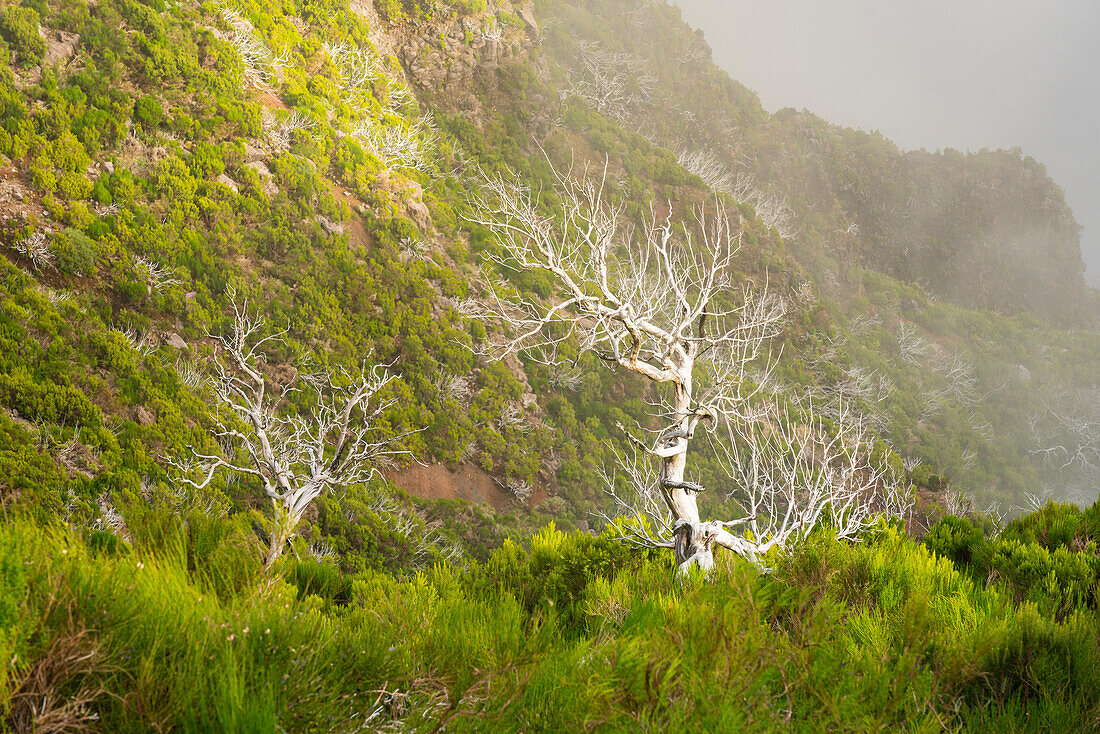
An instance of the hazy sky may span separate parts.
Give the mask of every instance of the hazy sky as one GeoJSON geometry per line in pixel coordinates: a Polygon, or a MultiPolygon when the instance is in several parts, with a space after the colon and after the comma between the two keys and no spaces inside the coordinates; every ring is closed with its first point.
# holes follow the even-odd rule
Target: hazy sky
{"type": "Polygon", "coordinates": [[[1052,178],[1063,187],[1079,223],[1083,225],[1082,246],[1089,283],[1100,286],[1100,1],[1084,0],[677,0],[688,23],[703,29],[716,63],[759,95],[766,109],[805,108],[832,122],[869,130],[878,130],[905,148],[978,150],[983,147],[1018,147],[1045,165],[1052,178]]]}

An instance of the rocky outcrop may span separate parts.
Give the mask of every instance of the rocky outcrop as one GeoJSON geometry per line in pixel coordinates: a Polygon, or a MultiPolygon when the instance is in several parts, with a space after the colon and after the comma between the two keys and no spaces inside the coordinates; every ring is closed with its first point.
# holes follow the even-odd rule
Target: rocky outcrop
{"type": "Polygon", "coordinates": [[[48,66],[65,63],[74,57],[81,37],[77,34],[59,30],[43,30],[43,35],[46,42],[46,49],[43,62],[48,66]]]}
{"type": "Polygon", "coordinates": [[[532,5],[527,3],[517,8],[508,3],[499,3],[480,14],[439,18],[432,22],[393,27],[388,34],[396,54],[405,69],[410,80],[427,92],[446,93],[434,101],[445,107],[475,114],[479,106],[479,100],[469,91],[477,76],[497,69],[500,65],[525,57],[537,41],[541,31],[535,19],[532,5]],[[513,21],[508,24],[499,19],[512,15],[513,21]],[[516,17],[522,20],[522,26],[516,25],[516,17]]]}

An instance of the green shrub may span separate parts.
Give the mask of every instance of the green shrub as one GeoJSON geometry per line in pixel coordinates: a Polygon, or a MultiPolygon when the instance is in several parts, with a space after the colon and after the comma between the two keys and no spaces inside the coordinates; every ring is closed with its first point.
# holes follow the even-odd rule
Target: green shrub
{"type": "Polygon", "coordinates": [[[1100,504],[1083,513],[1076,505],[1055,503],[1051,501],[1035,512],[1026,514],[1009,523],[1002,534],[1003,538],[1015,540],[1028,544],[1035,543],[1051,551],[1061,547],[1071,547],[1076,540],[1082,547],[1090,540],[1095,540],[1095,520],[1100,504]]]}
{"type": "Polygon", "coordinates": [[[351,580],[340,572],[339,568],[330,563],[326,563],[309,559],[304,559],[294,565],[290,572],[290,580],[299,589],[299,597],[310,595],[318,596],[334,604],[345,605],[349,602],[351,594],[351,580]]]}
{"type": "Polygon", "coordinates": [[[390,22],[396,22],[404,18],[405,16],[401,0],[378,0],[375,4],[378,11],[382,18],[390,22]]]}
{"type": "Polygon", "coordinates": [[[459,0],[458,4],[462,12],[466,14],[479,14],[483,12],[487,9],[487,0],[459,0]]]}
{"type": "Polygon", "coordinates": [[[155,96],[150,95],[146,95],[137,99],[134,104],[132,116],[135,122],[150,130],[157,128],[162,122],[164,118],[164,112],[160,102],[155,96]]]}
{"type": "Polygon", "coordinates": [[[40,16],[33,8],[11,5],[0,16],[0,33],[18,55],[21,65],[27,67],[32,66],[41,62],[47,45],[39,32],[40,16]]]}
{"type": "Polygon", "coordinates": [[[0,403],[16,412],[26,420],[47,422],[71,426],[97,426],[100,421],[100,412],[80,390],[71,386],[60,385],[50,380],[36,380],[23,371],[0,375],[0,403]]]}
{"type": "Polygon", "coordinates": [[[75,276],[89,276],[95,274],[99,253],[97,243],[79,230],[69,228],[62,231],[55,237],[52,248],[57,258],[57,269],[64,274],[75,276]]]}
{"type": "Polygon", "coordinates": [[[980,529],[966,519],[953,516],[946,516],[932,526],[922,542],[931,551],[952,560],[959,568],[966,568],[981,550],[986,541],[980,529]]]}
{"type": "Polygon", "coordinates": [[[498,19],[502,26],[521,29],[525,27],[525,25],[521,18],[516,13],[505,10],[498,13],[498,19]]]}

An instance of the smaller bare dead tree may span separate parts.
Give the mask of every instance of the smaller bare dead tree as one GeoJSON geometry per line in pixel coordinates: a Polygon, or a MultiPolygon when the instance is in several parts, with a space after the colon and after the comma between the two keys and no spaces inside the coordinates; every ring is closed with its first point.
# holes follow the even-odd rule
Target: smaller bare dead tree
{"type": "Polygon", "coordinates": [[[728,192],[733,190],[734,184],[734,175],[732,169],[712,152],[705,150],[694,151],[680,150],[678,154],[678,161],[682,167],[698,177],[712,190],[720,192],[728,192]]]}
{"type": "Polygon", "coordinates": [[[365,118],[350,131],[350,135],[380,160],[389,170],[401,168],[428,173],[432,167],[432,152],[438,140],[438,134],[430,115],[415,119],[412,123],[403,119],[401,123],[388,125],[371,118],[365,118]]]}
{"type": "Polygon", "coordinates": [[[899,346],[899,350],[902,360],[911,366],[919,368],[923,363],[934,351],[933,346],[928,343],[921,334],[918,328],[908,322],[902,321],[898,326],[896,333],[899,346]]]}
{"type": "Polygon", "coordinates": [[[314,129],[315,124],[309,117],[299,111],[293,111],[282,119],[278,118],[265,107],[262,112],[261,123],[267,141],[274,152],[280,153],[289,151],[293,141],[294,131],[301,130],[308,132],[314,129]]]}
{"type": "Polygon", "coordinates": [[[265,565],[269,566],[278,558],[310,503],[323,493],[334,488],[366,482],[378,473],[378,465],[406,452],[397,446],[407,434],[387,436],[377,428],[378,419],[394,401],[379,400],[379,394],[393,378],[385,365],[363,366],[356,374],[343,370],[299,377],[295,382],[274,388],[261,368],[265,346],[283,342],[286,330],[262,336],[265,320],[233,301],[234,321],[229,335],[214,337],[220,355],[212,364],[215,404],[213,436],[222,444],[224,455],[204,453],[189,447],[193,455],[183,462],[168,460],[180,473],[182,481],[197,489],[205,488],[221,470],[257,478],[273,505],[274,515],[265,565]],[[285,405],[288,394],[308,391],[312,408],[295,414],[285,405]]]}
{"type": "Polygon", "coordinates": [[[612,52],[593,42],[578,42],[577,46],[579,66],[571,73],[571,86],[563,91],[563,99],[577,98],[601,113],[609,116],[618,122],[625,121],[632,117],[637,109],[651,101],[655,84],[655,77],[643,73],[638,59],[628,54],[612,52]]]}
{"type": "MultiPolygon", "coordinates": [[[[797,234],[794,218],[794,213],[782,195],[765,191],[749,173],[742,171],[735,174],[734,169],[713,152],[708,150],[689,151],[681,150],[678,154],[678,161],[686,170],[702,179],[705,184],[716,192],[730,193],[737,199],[752,205],[761,221],[770,228],[776,230],[783,239],[791,239],[797,234]]],[[[685,118],[690,116],[688,112],[684,111],[685,118]]]]}
{"type": "Polygon", "coordinates": [[[138,255],[134,259],[134,271],[146,284],[149,293],[162,293],[169,288],[182,282],[174,277],[170,269],[155,260],[138,255]]]}
{"type": "MultiPolygon", "coordinates": [[[[829,525],[840,539],[856,540],[873,526],[879,516],[906,520],[913,505],[912,486],[893,477],[885,464],[872,458],[873,441],[861,416],[843,406],[838,415],[827,417],[818,413],[810,402],[792,405],[771,397],[756,409],[742,411],[723,424],[725,434],[713,443],[733,487],[726,494],[726,505],[741,517],[732,521],[708,523],[705,540],[682,568],[695,566],[708,571],[713,565],[712,546],[723,546],[758,564],[770,550],[792,545],[818,526],[829,525]]],[[[615,474],[625,475],[634,492],[630,495],[611,494],[617,506],[623,538],[640,547],[676,547],[665,538],[675,537],[678,521],[660,497],[658,477],[651,463],[636,451],[627,456],[617,456],[617,469],[603,474],[608,487],[616,486],[615,474]]]]}
{"type": "Polygon", "coordinates": [[[345,41],[335,45],[325,44],[325,49],[337,71],[345,91],[354,94],[368,95],[372,93],[372,85],[384,76],[380,59],[369,47],[353,45],[345,41]]]}
{"type": "Polygon", "coordinates": [[[1032,445],[1029,452],[1038,462],[1045,481],[1059,487],[1059,495],[1087,505],[1096,501],[1096,489],[1100,484],[1100,389],[1080,389],[1071,391],[1053,390],[1046,395],[1046,410],[1029,417],[1032,445]]]}
{"type": "Polygon", "coordinates": [[[37,273],[47,269],[56,269],[56,255],[53,251],[45,233],[38,231],[15,243],[12,248],[19,254],[27,258],[37,273]]]}
{"type": "Polygon", "coordinates": [[[742,171],[736,175],[731,193],[737,199],[752,205],[761,221],[770,228],[775,230],[785,240],[793,239],[796,234],[795,215],[784,196],[766,191],[749,173],[742,171]]]}
{"type": "Polygon", "coordinates": [[[215,29],[210,29],[217,37],[222,38],[231,44],[242,60],[244,81],[247,85],[257,89],[266,89],[272,81],[281,80],[281,70],[289,64],[290,60],[289,52],[284,51],[277,57],[270,51],[250,21],[234,10],[222,7],[221,13],[223,20],[231,31],[227,34],[223,34],[215,29]]]}

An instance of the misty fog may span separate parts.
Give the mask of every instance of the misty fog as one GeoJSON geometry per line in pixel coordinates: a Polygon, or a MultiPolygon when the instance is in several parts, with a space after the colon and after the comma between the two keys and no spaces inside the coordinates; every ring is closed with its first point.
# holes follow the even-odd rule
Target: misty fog
{"type": "Polygon", "coordinates": [[[766,109],[805,108],[837,124],[881,132],[904,148],[973,150],[1018,147],[1045,165],[1050,175],[1062,188],[1082,228],[1082,250],[1089,284],[1100,285],[1100,54],[1095,40],[1100,32],[1100,4],[1083,0],[981,0],[886,3],[868,0],[677,0],[686,21],[703,30],[717,64],[759,94],[766,109]]]}

